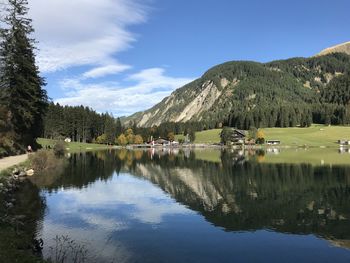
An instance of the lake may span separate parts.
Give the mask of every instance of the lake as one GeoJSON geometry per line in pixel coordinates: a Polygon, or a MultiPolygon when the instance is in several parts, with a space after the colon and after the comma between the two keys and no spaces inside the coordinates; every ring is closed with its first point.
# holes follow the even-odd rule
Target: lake
{"type": "MultiPolygon", "coordinates": [[[[89,262],[300,262],[350,262],[350,154],[328,149],[324,151],[333,151],[335,163],[302,160],[290,163],[291,153],[287,151],[285,160],[279,150],[266,151],[233,151],[203,150],[199,151],[162,149],[133,150],[114,150],[73,154],[69,156],[63,170],[45,176],[37,175],[31,179],[40,190],[40,195],[45,205],[43,213],[37,218],[36,235],[44,240],[43,258],[65,257],[71,261],[75,254],[89,262]],[[62,255],[62,250],[71,251],[69,255],[62,255]]],[[[302,149],[304,156],[313,156],[312,150],[306,153],[302,149]]],[[[296,156],[302,155],[293,150],[296,156]]]]}

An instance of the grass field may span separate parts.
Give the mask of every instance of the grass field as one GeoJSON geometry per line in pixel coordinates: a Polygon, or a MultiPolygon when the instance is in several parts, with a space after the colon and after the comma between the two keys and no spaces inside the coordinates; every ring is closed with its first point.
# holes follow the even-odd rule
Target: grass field
{"type": "MultiPolygon", "coordinates": [[[[264,128],[262,129],[265,135],[265,139],[270,140],[272,139],[281,141],[281,145],[290,146],[315,146],[338,147],[337,141],[340,139],[346,139],[350,140],[350,126],[334,126],[314,125],[310,126],[312,127],[304,128],[264,128]]],[[[197,131],[196,135],[195,143],[220,143],[220,135],[221,129],[214,129],[198,132],[197,131]]],[[[177,135],[176,139],[184,138],[184,135],[177,135]]]]}
{"type": "MultiPolygon", "coordinates": [[[[69,152],[87,151],[92,150],[94,150],[107,149],[111,147],[107,145],[98,144],[86,143],[73,142],[69,142],[71,143],[67,143],[67,148],[69,152]]],[[[50,146],[52,149],[56,142],[55,140],[40,138],[38,138],[37,142],[44,148],[50,146]]]]}
{"type": "MultiPolygon", "coordinates": [[[[196,134],[195,143],[199,143],[197,144],[204,143],[209,143],[207,144],[216,143],[220,143],[220,137],[221,129],[213,129],[211,130],[207,130],[199,132],[196,132],[196,134]]],[[[185,137],[186,136],[181,135],[176,135],[176,140],[183,139],[184,141],[185,137]]]]}
{"type": "Polygon", "coordinates": [[[263,129],[263,131],[267,140],[272,139],[281,140],[281,144],[283,145],[298,146],[302,145],[313,146],[323,146],[332,147],[330,146],[338,147],[337,141],[340,139],[346,139],[350,140],[350,127],[342,126],[334,126],[314,125],[310,126],[312,127],[304,128],[269,128],[263,129]]]}

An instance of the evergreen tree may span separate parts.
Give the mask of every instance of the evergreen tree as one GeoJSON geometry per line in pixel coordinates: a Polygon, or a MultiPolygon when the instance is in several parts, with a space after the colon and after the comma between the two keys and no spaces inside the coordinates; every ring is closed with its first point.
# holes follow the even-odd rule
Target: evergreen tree
{"type": "Polygon", "coordinates": [[[106,114],[105,117],[105,122],[104,127],[105,125],[105,131],[104,133],[106,136],[107,143],[112,144],[114,143],[116,135],[116,129],[115,120],[112,115],[106,114]]]}
{"type": "Polygon", "coordinates": [[[0,102],[2,107],[7,108],[12,117],[11,120],[14,128],[14,132],[18,135],[19,142],[23,145],[30,144],[34,144],[35,138],[41,135],[43,124],[43,117],[47,107],[47,96],[46,91],[42,88],[45,84],[44,80],[39,74],[39,70],[36,64],[34,51],[35,47],[35,41],[31,36],[34,30],[31,24],[31,19],[27,18],[28,8],[28,0],[8,0],[8,4],[6,8],[6,15],[4,19],[5,28],[1,30],[1,52],[0,56],[1,62],[1,68],[0,81],[1,85],[0,96],[0,102]]]}

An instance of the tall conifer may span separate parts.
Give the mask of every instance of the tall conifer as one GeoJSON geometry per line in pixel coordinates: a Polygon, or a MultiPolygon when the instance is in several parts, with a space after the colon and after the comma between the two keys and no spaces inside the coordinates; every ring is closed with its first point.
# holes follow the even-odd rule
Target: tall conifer
{"type": "Polygon", "coordinates": [[[39,70],[36,65],[34,49],[36,41],[31,37],[34,30],[32,26],[32,21],[27,17],[28,11],[28,0],[8,0],[4,21],[4,27],[1,31],[1,52],[0,56],[1,62],[1,68],[0,81],[1,85],[0,100],[0,104],[10,112],[15,133],[19,135],[20,144],[33,144],[36,137],[41,135],[43,123],[43,117],[47,107],[48,98],[46,91],[42,88],[45,84],[44,80],[39,74],[39,70]]]}

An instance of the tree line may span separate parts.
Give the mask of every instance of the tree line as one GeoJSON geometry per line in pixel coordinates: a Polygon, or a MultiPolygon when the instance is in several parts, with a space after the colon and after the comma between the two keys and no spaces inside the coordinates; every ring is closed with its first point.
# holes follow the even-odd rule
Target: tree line
{"type": "Polygon", "coordinates": [[[204,129],[203,124],[199,123],[164,123],[160,125],[149,128],[138,127],[136,123],[132,123],[125,128],[122,124],[120,118],[114,118],[112,114],[106,113],[101,114],[88,107],[80,106],[63,106],[59,104],[51,102],[48,106],[44,119],[44,123],[42,137],[51,139],[60,140],[68,138],[76,142],[86,142],[104,144],[116,144],[120,145],[135,144],[139,144],[160,138],[171,140],[175,140],[175,134],[180,134],[189,135],[189,140],[194,141],[194,132],[204,129]]]}

